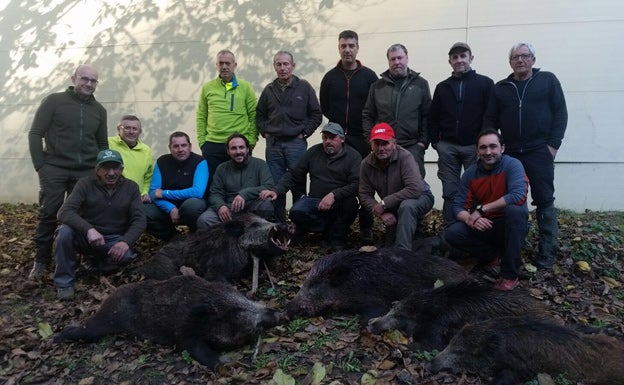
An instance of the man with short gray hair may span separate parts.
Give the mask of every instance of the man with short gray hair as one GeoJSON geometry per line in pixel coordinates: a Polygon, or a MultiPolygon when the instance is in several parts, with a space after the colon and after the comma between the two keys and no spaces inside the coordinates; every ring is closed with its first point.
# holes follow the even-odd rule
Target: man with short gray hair
{"type": "Polygon", "coordinates": [[[431,95],[428,82],[416,72],[408,68],[408,55],[407,48],[401,44],[392,44],[387,51],[389,69],[381,74],[381,78],[371,85],[367,101],[363,110],[362,121],[364,135],[368,140],[372,127],[376,124],[382,122],[388,123],[393,128],[396,135],[396,143],[411,153],[418,165],[421,176],[425,178],[424,157],[425,151],[429,143],[428,136],[427,119],[431,102],[431,95]]]}

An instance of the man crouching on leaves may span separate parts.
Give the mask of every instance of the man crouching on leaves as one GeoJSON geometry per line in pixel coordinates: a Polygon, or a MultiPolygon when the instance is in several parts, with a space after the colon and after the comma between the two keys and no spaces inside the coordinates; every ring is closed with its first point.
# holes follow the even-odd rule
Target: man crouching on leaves
{"type": "Polygon", "coordinates": [[[116,150],[101,150],[97,157],[95,175],[84,177],[79,180],[71,193],[58,212],[58,219],[62,225],[57,229],[55,258],[57,266],[54,275],[54,281],[59,299],[72,299],[74,295],[76,252],[93,257],[96,269],[106,271],[131,262],[136,256],[131,248],[146,228],[146,219],[143,209],[138,184],[122,176],[123,162],[121,155],[116,150]]]}
{"type": "Polygon", "coordinates": [[[528,231],[528,210],[526,202],[529,182],[521,163],[516,159],[504,154],[505,146],[502,136],[494,129],[485,129],[479,133],[477,140],[477,164],[470,166],[462,176],[459,190],[454,202],[453,211],[457,221],[450,226],[445,233],[445,239],[452,246],[462,251],[479,255],[489,256],[489,260],[485,260],[487,270],[494,270],[500,262],[500,279],[495,283],[494,289],[506,291],[514,289],[518,283],[518,276],[521,266],[521,249],[528,231]]]}

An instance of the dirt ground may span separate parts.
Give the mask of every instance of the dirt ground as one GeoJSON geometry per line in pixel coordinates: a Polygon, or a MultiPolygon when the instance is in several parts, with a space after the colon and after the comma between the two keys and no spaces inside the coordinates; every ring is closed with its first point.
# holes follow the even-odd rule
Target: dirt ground
{"type": "MultiPolygon", "coordinates": [[[[0,205],[0,379],[5,384],[237,384],[478,384],[487,383],[487,379],[468,373],[457,375],[443,372],[433,376],[424,369],[425,362],[435,356],[435,351],[411,351],[407,345],[408,340],[396,332],[383,335],[373,335],[360,328],[357,317],[343,316],[297,319],[266,332],[259,346],[248,346],[223,355],[224,364],[212,371],[194,362],[186,352],[177,352],[174,348],[122,336],[110,336],[95,344],[77,343],[55,345],[51,338],[66,326],[95,312],[102,301],[116,287],[132,280],[127,269],[102,278],[79,270],[76,299],[70,302],[57,301],[50,274],[41,283],[26,280],[34,258],[31,239],[36,223],[36,205],[0,205]]],[[[567,323],[596,326],[620,337],[624,334],[624,213],[579,213],[562,212],[560,216],[560,254],[555,268],[548,272],[523,270],[521,286],[547,305],[555,317],[567,323]]],[[[279,310],[294,296],[314,261],[326,254],[317,237],[310,236],[278,260],[271,270],[277,285],[272,288],[266,274],[260,275],[260,289],[254,298],[279,310]]],[[[145,234],[136,246],[141,255],[135,264],[144,263],[162,244],[145,234]]],[[[426,236],[434,236],[439,231],[440,213],[436,211],[427,217],[426,236]]],[[[527,262],[536,245],[536,231],[533,225],[523,253],[527,262]]],[[[249,292],[252,280],[244,280],[236,285],[242,292],[249,292]]],[[[349,247],[360,247],[356,229],[349,239],[349,247]]],[[[554,378],[556,385],[572,384],[560,376],[554,378]]],[[[466,268],[473,266],[467,261],[466,268]]]]}

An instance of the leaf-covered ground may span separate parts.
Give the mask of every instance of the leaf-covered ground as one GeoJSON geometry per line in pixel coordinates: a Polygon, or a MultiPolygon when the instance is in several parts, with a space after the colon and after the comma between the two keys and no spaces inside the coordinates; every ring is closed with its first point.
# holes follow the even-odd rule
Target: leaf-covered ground
{"type": "MultiPolygon", "coordinates": [[[[36,225],[36,206],[0,204],[0,381],[9,384],[267,384],[413,384],[482,384],[488,381],[467,373],[457,377],[446,372],[432,375],[424,371],[424,365],[436,352],[411,351],[400,334],[372,335],[361,329],[357,317],[341,316],[295,320],[266,332],[258,346],[250,346],[233,351],[223,357],[226,362],[214,372],[196,363],[184,352],[177,352],[172,348],[122,336],[108,337],[95,344],[78,343],[55,345],[50,337],[72,322],[82,319],[96,311],[102,300],[116,287],[130,281],[130,274],[123,270],[106,277],[93,276],[79,271],[76,299],[70,303],[57,300],[50,276],[40,282],[30,282],[26,277],[32,264],[33,250],[30,239],[36,225]]],[[[555,315],[568,323],[579,323],[606,328],[611,333],[623,336],[624,327],[624,214],[587,212],[582,214],[560,213],[560,253],[556,267],[550,272],[523,272],[521,283],[535,297],[545,302],[555,315]],[[590,269],[580,269],[578,261],[586,261],[590,269]]],[[[310,236],[277,261],[271,270],[277,284],[273,289],[264,272],[260,278],[260,289],[255,298],[279,310],[295,294],[313,263],[327,251],[320,246],[319,239],[310,236]]],[[[141,254],[137,264],[145,262],[161,245],[153,238],[144,234],[137,247],[141,254]]],[[[427,236],[434,236],[439,229],[440,213],[434,212],[427,217],[427,236]]],[[[532,228],[523,254],[528,257],[536,244],[536,230],[532,228]]],[[[360,247],[358,234],[355,230],[349,240],[351,247],[360,247]]],[[[241,291],[248,292],[251,285],[249,280],[237,284],[241,291]]],[[[557,384],[570,384],[563,378],[555,378],[557,384]]]]}

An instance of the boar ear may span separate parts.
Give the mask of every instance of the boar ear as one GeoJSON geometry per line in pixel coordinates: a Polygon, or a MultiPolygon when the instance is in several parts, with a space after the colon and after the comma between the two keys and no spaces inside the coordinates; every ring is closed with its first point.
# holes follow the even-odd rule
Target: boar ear
{"type": "Polygon", "coordinates": [[[239,237],[243,235],[245,230],[245,226],[243,221],[238,220],[231,220],[233,221],[226,222],[224,225],[224,229],[227,234],[233,237],[239,237]]]}

